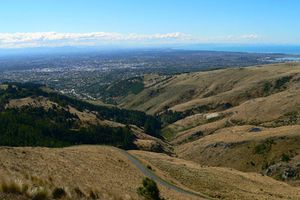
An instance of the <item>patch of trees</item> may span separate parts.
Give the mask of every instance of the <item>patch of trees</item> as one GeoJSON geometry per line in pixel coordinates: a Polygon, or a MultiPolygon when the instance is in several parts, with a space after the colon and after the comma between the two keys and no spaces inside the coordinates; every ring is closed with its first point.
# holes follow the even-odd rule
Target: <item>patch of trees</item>
{"type": "Polygon", "coordinates": [[[185,118],[192,115],[199,113],[206,113],[206,112],[215,110],[216,111],[220,111],[228,109],[233,107],[234,106],[230,103],[224,103],[222,104],[213,104],[201,105],[197,107],[181,112],[169,110],[168,111],[169,107],[166,107],[164,112],[163,113],[159,115],[161,121],[164,127],[165,125],[171,124],[177,121],[185,118]]]}
{"type": "Polygon", "coordinates": [[[284,76],[286,77],[282,77],[276,80],[275,83],[274,88],[277,89],[283,89],[281,88],[285,87],[286,83],[288,83],[292,78],[292,76],[284,76]]]}
{"type": "Polygon", "coordinates": [[[110,107],[95,105],[85,102],[74,99],[73,98],[54,93],[49,93],[49,99],[63,106],[70,105],[81,111],[85,110],[94,111],[98,112],[97,117],[117,122],[124,124],[132,124],[145,129],[145,132],[150,135],[155,136],[159,135],[161,127],[161,123],[159,119],[155,117],[148,115],[143,112],[139,111],[122,109],[115,107],[110,107]]]}
{"type": "Polygon", "coordinates": [[[83,128],[78,127],[76,116],[62,109],[50,109],[47,111],[41,108],[27,107],[23,107],[20,109],[7,109],[1,112],[0,113],[0,145],[5,146],[37,146],[58,147],[83,144],[102,144],[111,145],[126,149],[134,148],[133,139],[134,141],[134,136],[131,132],[129,127],[111,127],[96,125],[83,128]]]}
{"type": "Polygon", "coordinates": [[[135,77],[128,79],[119,81],[108,87],[104,92],[104,96],[109,97],[117,97],[126,96],[131,93],[133,94],[137,94],[141,92],[144,88],[143,78],[141,77],[135,77]]]}
{"type": "Polygon", "coordinates": [[[161,113],[160,118],[163,124],[163,125],[167,125],[175,122],[186,117],[187,116],[189,115],[186,113],[169,110],[167,110],[162,114],[161,113]]]}
{"type": "MultiPolygon", "coordinates": [[[[109,107],[96,105],[70,97],[54,92],[46,92],[39,88],[43,85],[39,85],[32,83],[14,83],[9,85],[9,89],[6,90],[5,100],[17,98],[22,98],[30,96],[42,96],[46,97],[64,107],[68,105],[72,106],[81,111],[87,110],[98,112],[97,117],[117,122],[124,124],[132,124],[137,126],[141,128],[145,128],[147,134],[155,136],[159,135],[161,127],[161,123],[159,118],[148,115],[143,112],[139,111],[122,109],[115,107],[109,107]]],[[[1,101],[1,94],[0,99],[1,101]]]]}
{"type": "Polygon", "coordinates": [[[279,91],[283,89],[286,89],[286,84],[294,77],[290,76],[285,76],[281,77],[274,82],[267,82],[269,81],[264,82],[263,87],[263,91],[265,95],[269,95],[273,93],[275,91],[279,91]]]}

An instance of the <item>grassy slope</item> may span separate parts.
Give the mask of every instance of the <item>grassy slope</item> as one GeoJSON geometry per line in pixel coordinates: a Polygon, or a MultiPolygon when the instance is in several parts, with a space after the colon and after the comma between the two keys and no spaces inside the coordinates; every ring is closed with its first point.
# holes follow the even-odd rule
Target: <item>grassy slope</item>
{"type": "MultiPolygon", "coordinates": [[[[187,110],[200,105],[225,103],[229,102],[234,105],[237,105],[249,99],[264,95],[265,82],[273,82],[284,76],[297,76],[293,79],[299,78],[300,64],[277,64],[261,67],[261,66],[237,69],[229,69],[204,72],[182,74],[169,77],[163,77],[155,82],[158,76],[153,76],[153,82],[156,84],[146,84],[144,91],[136,95],[130,95],[122,101],[121,106],[125,108],[136,109],[145,111],[151,114],[161,111],[166,106],[170,106],[173,110],[182,111],[187,110]]],[[[150,82],[151,78],[147,77],[147,81],[150,82]]]]}
{"type": "MultiPolygon", "coordinates": [[[[40,148],[0,148],[0,176],[2,181],[4,177],[8,177],[21,181],[30,185],[36,185],[50,188],[59,187],[64,187],[76,200],[74,190],[77,186],[83,193],[88,194],[92,191],[96,192],[105,199],[139,199],[135,189],[140,186],[143,176],[127,159],[124,155],[114,148],[102,146],[78,146],[58,149],[40,148]]],[[[139,151],[129,151],[145,163],[151,166],[155,173],[181,187],[207,194],[212,197],[226,199],[300,199],[300,190],[287,184],[276,181],[268,177],[253,173],[244,173],[231,169],[216,167],[207,167],[188,161],[172,157],[162,154],[139,151]]],[[[159,185],[162,196],[168,199],[192,199],[191,197],[185,196],[165,188],[159,185]]],[[[22,199],[15,195],[14,199],[22,199]]]]}
{"type": "Polygon", "coordinates": [[[270,200],[277,199],[300,199],[300,189],[275,180],[266,176],[254,173],[245,173],[233,169],[218,167],[210,167],[202,166],[196,163],[160,154],[140,151],[131,151],[132,154],[136,156],[151,167],[154,171],[170,181],[183,186],[209,195],[216,198],[232,200],[233,199],[256,200],[266,199],[270,200]]]}
{"type": "MultiPolygon", "coordinates": [[[[292,159],[287,163],[295,166],[300,162],[299,149],[300,132],[299,121],[290,126],[291,112],[299,112],[294,117],[299,118],[300,64],[294,64],[290,63],[240,69],[231,69],[176,75],[172,77],[150,75],[145,77],[145,89],[137,95],[130,95],[122,100],[121,107],[146,111],[151,114],[162,111],[166,105],[173,110],[182,111],[193,109],[202,105],[212,105],[217,106],[228,102],[234,106],[228,110],[213,109],[207,112],[218,112],[223,116],[216,120],[207,120],[203,113],[193,115],[165,127],[164,132],[169,131],[172,142],[179,157],[197,162],[198,164],[187,161],[152,153],[134,152],[135,155],[148,162],[160,173],[170,180],[189,188],[217,197],[229,199],[300,199],[298,189],[257,174],[240,172],[235,170],[216,167],[201,167],[200,165],[222,166],[250,172],[264,172],[265,168],[275,163],[288,164],[281,160],[284,153],[292,159]],[[263,131],[255,133],[248,131],[255,126],[262,127],[263,131]],[[291,77],[286,83],[281,84],[282,77],[291,77]],[[199,132],[203,134],[195,138],[190,137],[199,132]]],[[[65,159],[65,154],[69,155],[69,150],[79,155],[86,153],[91,156],[89,166],[97,165],[98,161],[110,163],[109,157],[97,158],[102,149],[97,152],[97,157],[93,157],[94,153],[84,148],[75,147],[59,150],[53,150],[54,154],[47,152],[52,150],[45,149],[45,156],[40,154],[28,162],[40,165],[41,161],[45,162],[44,158],[57,161],[65,159]],[[48,158],[48,154],[53,156],[48,158]]],[[[90,170],[94,173],[113,174],[109,179],[103,178],[105,184],[124,183],[122,177],[119,182],[118,172],[114,170],[104,168],[96,172],[86,166],[86,170],[90,170]]],[[[72,173],[73,165],[77,165],[79,161],[85,161],[84,156],[80,157],[70,154],[68,163],[66,168],[53,167],[47,171],[60,170],[65,174],[72,173]]],[[[25,169],[36,174],[38,169],[29,168],[14,156],[10,164],[10,168],[13,173],[20,174],[20,169],[25,169]],[[19,169],[15,170],[13,165],[20,165],[19,169]]],[[[11,155],[22,155],[20,151],[11,150],[11,155]]],[[[104,187],[97,179],[96,187],[104,187]]],[[[169,197],[173,196],[162,188],[163,192],[169,197]]],[[[32,149],[29,154],[35,155],[37,150],[32,149]]],[[[89,184],[95,182],[94,177],[90,177],[89,184]]],[[[115,192],[119,194],[125,191],[121,188],[115,192]]],[[[271,175],[277,178],[280,172],[271,175]]],[[[127,194],[134,197],[136,193],[129,193],[127,194]]],[[[64,184],[61,179],[57,184],[64,184]]],[[[293,184],[299,185],[295,179],[293,184]]],[[[132,173],[127,171],[120,171],[126,173],[132,173]]],[[[43,172],[38,172],[41,177],[43,172]]],[[[120,166],[117,162],[114,166],[120,166]]],[[[183,199],[177,197],[172,199],[183,199]]],[[[67,181],[71,177],[66,177],[67,181]]]]}
{"type": "MultiPolygon", "coordinates": [[[[177,155],[184,159],[192,160],[205,165],[231,167],[239,170],[265,173],[266,168],[276,164],[283,166],[288,165],[297,169],[300,161],[298,143],[300,137],[299,132],[300,118],[300,63],[286,63],[251,67],[239,69],[229,69],[176,75],[169,77],[162,77],[153,76],[154,82],[148,75],[147,80],[153,84],[145,84],[145,90],[137,95],[127,97],[123,102],[122,106],[141,110],[151,113],[158,113],[168,107],[173,110],[182,112],[191,111],[191,115],[164,127],[163,134],[175,147],[177,155]],[[217,112],[221,116],[217,119],[207,120],[206,114],[217,112]],[[261,127],[264,131],[255,133],[248,131],[255,126],[261,127]],[[233,107],[226,109],[221,108],[225,103],[230,103],[233,107]],[[282,161],[285,154],[291,159],[288,163],[282,161]],[[209,110],[200,110],[201,106],[209,106],[209,110]],[[263,152],[258,152],[261,147],[263,152]]],[[[280,178],[283,173],[282,169],[272,174],[273,177],[280,178]]],[[[298,184],[298,180],[294,180],[293,184],[298,184]]]]}
{"type": "Polygon", "coordinates": [[[234,168],[243,171],[252,171],[263,172],[271,165],[277,163],[282,163],[282,157],[284,154],[289,156],[290,159],[289,164],[295,164],[299,162],[299,156],[300,150],[298,145],[300,140],[300,126],[288,126],[276,128],[265,129],[261,132],[248,132],[252,126],[239,126],[228,128],[218,130],[216,133],[202,138],[193,142],[180,145],[176,147],[177,154],[182,158],[188,159],[211,166],[221,166],[234,168]]]}
{"type": "MultiPolygon", "coordinates": [[[[0,147],[0,178],[4,179],[4,177],[8,178],[19,179],[26,183],[49,187],[66,187],[70,193],[74,193],[74,190],[77,186],[84,193],[89,194],[91,190],[96,191],[100,194],[105,195],[104,199],[139,199],[136,190],[140,186],[143,179],[142,173],[131,164],[124,155],[114,148],[103,146],[77,146],[79,147],[57,148],[52,149],[46,148],[10,148],[0,147]]],[[[190,199],[188,197],[166,189],[162,186],[159,186],[163,197],[170,199],[190,199]]]]}

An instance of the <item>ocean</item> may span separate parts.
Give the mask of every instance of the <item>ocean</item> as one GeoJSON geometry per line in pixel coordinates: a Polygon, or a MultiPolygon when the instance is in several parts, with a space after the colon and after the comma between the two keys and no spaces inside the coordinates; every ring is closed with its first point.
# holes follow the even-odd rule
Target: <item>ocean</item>
{"type": "Polygon", "coordinates": [[[272,53],[287,54],[300,55],[300,45],[242,45],[216,44],[199,44],[195,45],[183,45],[177,49],[194,50],[217,51],[242,52],[257,53],[272,53]]]}

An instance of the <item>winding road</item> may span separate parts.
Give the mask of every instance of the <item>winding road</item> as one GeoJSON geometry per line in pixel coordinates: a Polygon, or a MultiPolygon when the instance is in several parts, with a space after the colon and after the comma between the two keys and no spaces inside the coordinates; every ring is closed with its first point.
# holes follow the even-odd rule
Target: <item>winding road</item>
{"type": "Polygon", "coordinates": [[[127,157],[127,159],[139,169],[146,177],[150,178],[161,185],[166,187],[167,188],[183,194],[189,195],[203,199],[210,200],[216,200],[203,194],[194,192],[193,191],[189,191],[172,184],[165,180],[161,178],[155,174],[150,170],[143,165],[138,159],[126,151],[122,150],[123,149],[118,149],[123,155],[127,157]]]}

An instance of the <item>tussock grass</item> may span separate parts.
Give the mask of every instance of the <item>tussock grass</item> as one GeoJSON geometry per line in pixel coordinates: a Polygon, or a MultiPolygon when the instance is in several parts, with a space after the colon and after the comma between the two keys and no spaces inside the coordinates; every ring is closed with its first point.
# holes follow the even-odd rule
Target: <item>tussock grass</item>
{"type": "Polygon", "coordinates": [[[33,200],[44,200],[49,199],[50,195],[50,189],[41,186],[37,186],[34,184],[30,184],[19,179],[14,179],[10,178],[12,179],[4,179],[1,181],[0,182],[0,192],[10,194],[16,194],[26,196],[29,198],[31,198],[33,200]]]}
{"type": "Polygon", "coordinates": [[[50,193],[49,189],[48,189],[44,187],[37,187],[39,188],[34,188],[31,192],[32,200],[45,200],[49,199],[50,195],[50,193]]]}
{"type": "Polygon", "coordinates": [[[89,197],[89,198],[95,200],[93,199],[98,199],[99,197],[98,192],[94,190],[90,190],[89,197]]]}
{"type": "Polygon", "coordinates": [[[26,183],[23,182],[19,179],[15,179],[17,180],[4,180],[0,185],[0,191],[4,193],[23,194],[26,193],[29,187],[26,183]]]}
{"type": "Polygon", "coordinates": [[[25,182],[20,179],[16,179],[10,178],[12,179],[0,179],[0,193],[12,194],[17,195],[23,196],[31,200],[85,200],[108,199],[121,199],[114,194],[110,194],[102,193],[92,188],[88,190],[88,193],[84,192],[81,188],[77,187],[71,190],[66,187],[62,187],[51,185],[42,185],[44,186],[39,185],[35,182],[25,182]]]}
{"type": "Polygon", "coordinates": [[[81,188],[77,186],[77,187],[74,188],[74,191],[77,197],[82,198],[86,196],[87,196],[81,188]]]}

